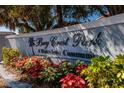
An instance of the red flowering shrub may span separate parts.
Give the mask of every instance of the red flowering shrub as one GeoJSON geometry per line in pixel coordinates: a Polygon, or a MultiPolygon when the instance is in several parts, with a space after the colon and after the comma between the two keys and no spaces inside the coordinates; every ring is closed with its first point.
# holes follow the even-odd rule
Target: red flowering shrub
{"type": "Polygon", "coordinates": [[[38,78],[40,74],[40,71],[43,70],[43,66],[41,65],[39,65],[37,64],[33,66],[28,69],[27,68],[27,73],[30,77],[31,75],[31,78],[38,78]]]}
{"type": "Polygon", "coordinates": [[[23,57],[23,58],[18,60],[15,65],[16,65],[17,68],[23,67],[26,62],[29,61],[29,57],[23,57]]]}
{"type": "Polygon", "coordinates": [[[80,73],[83,69],[87,68],[87,65],[82,64],[76,67],[76,73],[80,73]]]}
{"type": "Polygon", "coordinates": [[[10,65],[13,69],[14,66],[15,69],[16,64],[20,58],[19,57],[16,57],[12,58],[9,62],[9,67],[10,65]]]}
{"type": "Polygon", "coordinates": [[[74,75],[73,73],[70,73],[68,74],[63,78],[60,80],[61,86],[63,88],[83,88],[87,87],[85,80],[83,79],[79,76],[74,75]]]}
{"type": "Polygon", "coordinates": [[[40,74],[40,72],[44,69],[49,66],[50,62],[46,59],[44,57],[38,56],[34,56],[30,57],[24,57],[20,60],[18,60],[17,64],[16,62],[16,67],[24,74],[25,73],[26,74],[31,78],[38,78],[40,74]]]}
{"type": "Polygon", "coordinates": [[[51,63],[48,65],[51,67],[57,68],[61,65],[59,64],[57,64],[51,63]]]}
{"type": "Polygon", "coordinates": [[[31,68],[29,67],[33,65],[34,65],[38,64],[44,66],[42,67],[47,67],[49,65],[49,61],[46,59],[42,57],[38,56],[33,56],[31,57],[24,57],[21,59],[17,61],[16,66],[17,68],[24,67],[28,67],[31,68]],[[29,65],[30,63],[30,66],[28,66],[26,65],[29,65]]]}
{"type": "Polygon", "coordinates": [[[33,64],[38,63],[40,61],[40,57],[36,56],[31,56],[33,57],[30,57],[33,64]]]}
{"type": "Polygon", "coordinates": [[[25,61],[20,61],[16,63],[16,67],[18,68],[22,67],[25,63],[25,61]]]}

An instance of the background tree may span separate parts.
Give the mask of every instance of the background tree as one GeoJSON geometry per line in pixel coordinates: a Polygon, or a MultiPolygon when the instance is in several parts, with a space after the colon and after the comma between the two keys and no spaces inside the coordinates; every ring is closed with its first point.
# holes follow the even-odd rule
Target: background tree
{"type": "Polygon", "coordinates": [[[79,6],[71,5],[61,5],[43,6],[37,6],[39,5],[34,6],[34,5],[27,6],[21,5],[23,6],[0,6],[0,25],[2,25],[8,27],[9,27],[10,30],[14,30],[17,28],[18,28],[20,33],[26,33],[30,32],[41,31],[49,29],[57,28],[72,25],[82,23],[81,19],[83,22],[87,22],[91,21],[91,16],[95,15],[100,16],[106,17],[122,13],[124,12],[123,7],[124,9],[124,6],[118,5],[119,6],[104,5],[106,6],[100,5],[77,5],[79,6]]]}

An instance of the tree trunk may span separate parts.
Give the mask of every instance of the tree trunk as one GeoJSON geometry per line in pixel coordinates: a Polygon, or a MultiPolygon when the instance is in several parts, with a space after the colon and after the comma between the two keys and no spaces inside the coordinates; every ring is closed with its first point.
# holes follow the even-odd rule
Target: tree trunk
{"type": "Polygon", "coordinates": [[[62,27],[64,22],[63,21],[62,8],[62,6],[58,5],[56,7],[57,19],[58,17],[57,21],[58,19],[58,27],[62,27]]]}
{"type": "Polygon", "coordinates": [[[110,15],[110,16],[114,15],[112,9],[111,11],[111,7],[108,5],[106,5],[108,11],[110,15]]]}

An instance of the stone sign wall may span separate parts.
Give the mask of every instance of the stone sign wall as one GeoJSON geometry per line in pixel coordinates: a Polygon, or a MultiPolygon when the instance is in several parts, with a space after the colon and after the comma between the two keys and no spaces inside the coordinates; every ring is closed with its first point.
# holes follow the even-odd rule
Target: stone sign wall
{"type": "Polygon", "coordinates": [[[61,59],[76,60],[81,60],[88,61],[93,57],[99,55],[109,55],[112,57],[118,54],[123,53],[124,53],[124,19],[124,14],[119,14],[121,15],[118,15],[103,19],[95,21],[90,23],[84,24],[80,24],[72,26],[62,28],[58,29],[40,32],[32,33],[28,34],[16,35],[7,36],[6,38],[8,38],[10,42],[10,44],[13,48],[17,48],[25,55],[44,55],[48,57],[61,60],[61,59]]]}

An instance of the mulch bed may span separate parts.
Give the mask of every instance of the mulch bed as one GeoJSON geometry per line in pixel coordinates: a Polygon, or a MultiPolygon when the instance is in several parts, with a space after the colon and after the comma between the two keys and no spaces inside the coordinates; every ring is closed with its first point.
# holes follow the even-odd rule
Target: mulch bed
{"type": "Polygon", "coordinates": [[[7,72],[8,71],[13,74],[16,75],[16,80],[20,80],[22,76],[20,72],[19,72],[14,68],[13,67],[4,65],[4,69],[5,67],[7,72]]]}
{"type": "Polygon", "coordinates": [[[3,78],[2,77],[1,75],[0,77],[0,88],[9,88],[7,85],[7,84],[3,78]]]}

